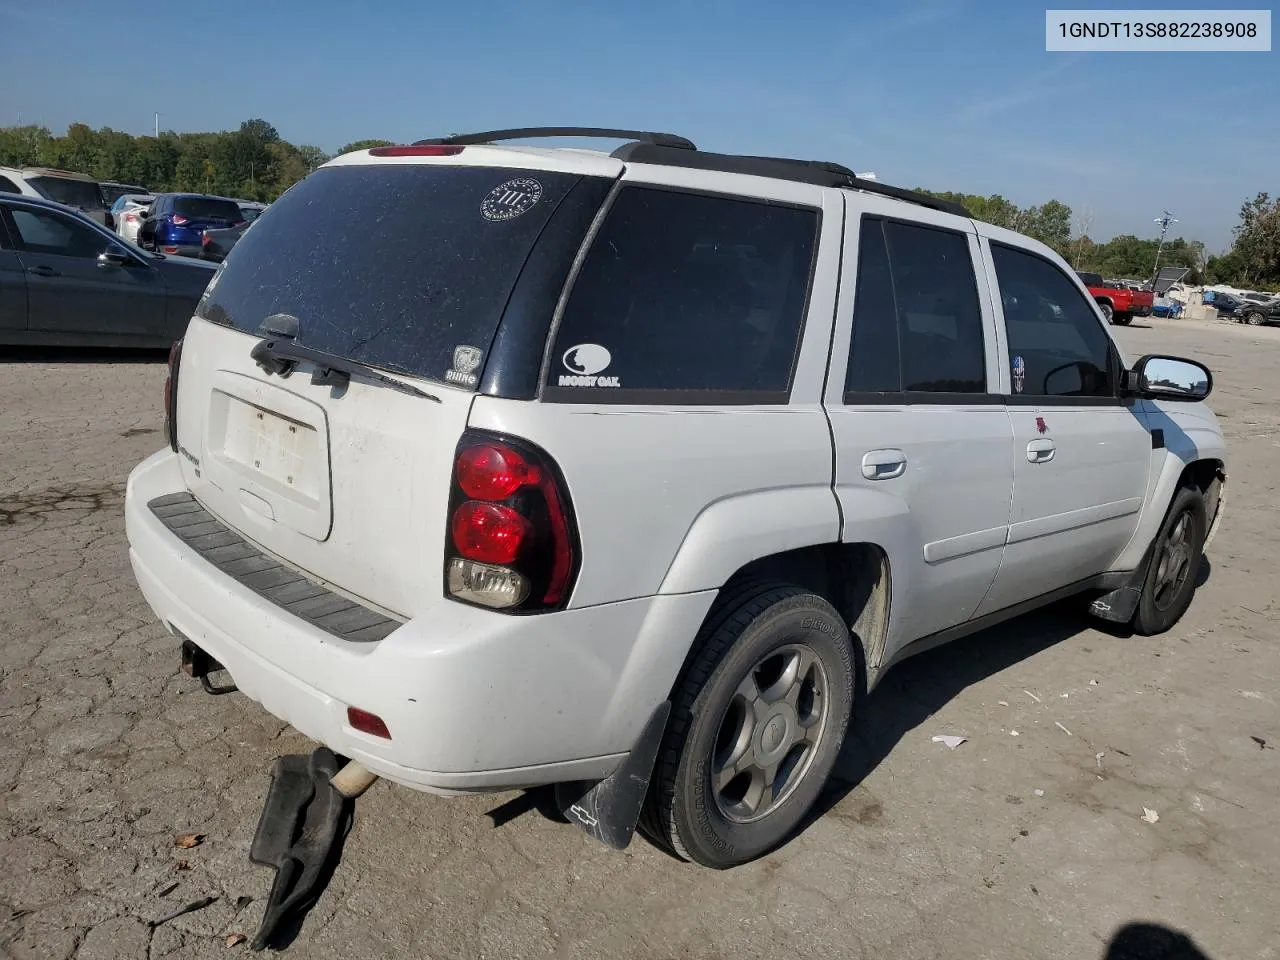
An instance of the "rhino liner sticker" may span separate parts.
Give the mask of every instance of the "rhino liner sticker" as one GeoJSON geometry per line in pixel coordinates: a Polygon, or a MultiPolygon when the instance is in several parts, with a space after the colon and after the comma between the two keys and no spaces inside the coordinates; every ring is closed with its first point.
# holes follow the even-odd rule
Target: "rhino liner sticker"
{"type": "Polygon", "coordinates": [[[539,181],[532,178],[514,178],[503,183],[491,190],[481,203],[481,213],[487,220],[500,222],[510,220],[527,212],[535,206],[541,197],[543,190],[539,181]]]}
{"type": "Polygon", "coordinates": [[[568,349],[562,355],[562,366],[571,373],[559,375],[557,385],[561,387],[620,387],[619,377],[599,375],[611,364],[612,356],[608,349],[598,344],[579,344],[568,349]]]}
{"type": "Polygon", "coordinates": [[[483,352],[480,348],[469,345],[460,345],[454,348],[453,357],[453,367],[445,373],[444,379],[448,382],[474,388],[478,382],[478,376],[475,372],[480,366],[483,352]]]}

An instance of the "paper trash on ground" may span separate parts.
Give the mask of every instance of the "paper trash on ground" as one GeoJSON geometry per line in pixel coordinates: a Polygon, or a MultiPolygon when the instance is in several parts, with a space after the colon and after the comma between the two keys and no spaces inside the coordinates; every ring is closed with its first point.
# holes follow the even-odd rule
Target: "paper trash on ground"
{"type": "Polygon", "coordinates": [[[947,735],[939,735],[932,737],[932,742],[942,743],[953,750],[966,741],[967,738],[961,736],[947,735]]]}

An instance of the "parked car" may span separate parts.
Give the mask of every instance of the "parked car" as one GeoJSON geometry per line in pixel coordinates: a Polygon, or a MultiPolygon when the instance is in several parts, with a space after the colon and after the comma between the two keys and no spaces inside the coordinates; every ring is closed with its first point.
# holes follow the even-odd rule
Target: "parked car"
{"type": "Polygon", "coordinates": [[[0,343],[13,344],[168,347],[180,336],[213,273],[209,264],[152,255],[121,239],[87,216],[48,201],[0,192],[0,343]]]}
{"type": "Polygon", "coordinates": [[[1135,316],[1151,316],[1154,306],[1154,294],[1150,291],[1131,289],[1116,282],[1105,281],[1098,273],[1076,272],[1085,285],[1107,321],[1114,324],[1123,325],[1130,324],[1135,316]]]}
{"type": "Polygon", "coordinates": [[[237,201],[239,207],[244,220],[247,222],[251,222],[261,215],[266,209],[268,204],[249,201],[237,201]]]}
{"type": "Polygon", "coordinates": [[[1216,309],[1220,317],[1225,316],[1233,316],[1237,308],[1245,302],[1243,298],[1232,294],[1220,291],[1208,290],[1203,293],[1202,302],[1212,306],[1216,309]]]}
{"type": "Polygon", "coordinates": [[[100,183],[103,200],[109,209],[114,209],[114,204],[119,197],[127,195],[152,195],[146,187],[107,181],[100,183]]]}
{"type": "Polygon", "coordinates": [[[1280,297],[1274,297],[1264,302],[1257,302],[1248,300],[1240,304],[1234,312],[1234,320],[1256,326],[1280,322],[1280,297]]]}
{"type": "Polygon", "coordinates": [[[117,235],[131,242],[137,243],[139,229],[155,197],[148,194],[125,194],[115,200],[110,211],[117,235]]]}
{"type": "Polygon", "coordinates": [[[131,560],[140,589],[197,677],[225,667],[237,689],[330,749],[282,760],[275,787],[254,846],[259,863],[280,859],[282,892],[329,847],[317,836],[291,849],[285,813],[336,790],[328,779],[340,754],[359,783],[366,771],[421,790],[456,793],[550,785],[562,814],[611,846],[626,846],[635,827],[677,856],[716,868],[743,864],[785,841],[820,796],[860,699],[903,658],[1066,596],[1084,594],[1094,613],[1148,636],[1170,629],[1190,605],[1202,552],[1218,525],[1226,452],[1201,363],[1159,356],[1128,361],[1069,265],[1043,243],[980,221],[952,203],[864,180],[835,165],[705,153],[670,135],[641,134],[613,153],[497,146],[494,133],[344,154],[297,183],[238,242],[171,356],[166,446],[131,471],[125,509],[131,560]]]}
{"type": "Polygon", "coordinates": [[[0,167],[0,194],[7,193],[50,200],[81,212],[110,229],[112,222],[97,181],[88,176],[68,171],[41,167],[0,167]]]}
{"type": "Polygon", "coordinates": [[[233,227],[206,230],[203,235],[199,255],[201,259],[217,262],[223,261],[232,248],[238,241],[251,224],[247,222],[233,227]]]}
{"type": "Polygon", "coordinates": [[[207,229],[225,228],[243,222],[244,218],[238,205],[231,199],[207,195],[170,193],[157,195],[139,231],[139,242],[144,248],[164,253],[196,257],[200,254],[202,233],[207,229]]]}

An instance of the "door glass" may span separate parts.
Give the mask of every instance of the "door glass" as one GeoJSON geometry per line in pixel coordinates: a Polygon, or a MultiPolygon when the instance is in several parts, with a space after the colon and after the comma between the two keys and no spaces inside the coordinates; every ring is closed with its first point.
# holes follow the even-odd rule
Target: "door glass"
{"type": "Polygon", "coordinates": [[[1059,268],[1036,254],[993,243],[992,252],[1004,312],[1014,395],[1041,397],[1115,397],[1116,381],[1110,340],[1092,306],[1059,268]]]}
{"type": "Polygon", "coordinates": [[[897,321],[892,277],[882,220],[864,218],[860,232],[857,281],[850,349],[845,388],[846,402],[852,402],[855,394],[899,393],[902,389],[897,321]]]}
{"type": "Polygon", "coordinates": [[[109,246],[105,238],[89,227],[53,213],[26,209],[13,209],[11,213],[23,248],[28,252],[90,259],[95,258],[109,246]]]}
{"type": "Polygon", "coordinates": [[[920,225],[886,221],[885,228],[893,280],[901,348],[903,388],[908,392],[986,394],[985,353],[982,316],[968,239],[962,233],[920,225]]]}

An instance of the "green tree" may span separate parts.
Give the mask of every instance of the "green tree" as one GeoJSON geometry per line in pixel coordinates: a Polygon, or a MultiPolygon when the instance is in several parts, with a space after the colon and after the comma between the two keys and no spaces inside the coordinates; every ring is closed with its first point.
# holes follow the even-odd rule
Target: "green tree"
{"type": "Polygon", "coordinates": [[[1242,272],[1242,281],[1248,284],[1280,284],[1280,199],[1272,200],[1268,193],[1262,192],[1242,205],[1240,213],[1241,220],[1235,231],[1235,241],[1232,252],[1237,258],[1242,272]]]}
{"type": "Polygon", "coordinates": [[[374,139],[368,139],[366,140],[359,140],[348,144],[340,148],[334,156],[338,156],[355,151],[369,149],[374,147],[395,145],[393,141],[374,139]]]}

